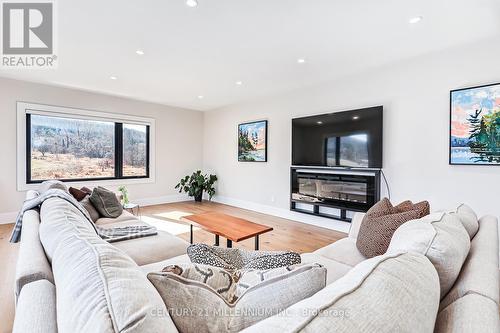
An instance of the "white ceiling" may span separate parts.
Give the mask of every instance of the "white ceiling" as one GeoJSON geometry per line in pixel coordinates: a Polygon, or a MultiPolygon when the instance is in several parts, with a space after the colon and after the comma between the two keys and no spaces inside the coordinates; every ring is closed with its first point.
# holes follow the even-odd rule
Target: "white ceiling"
{"type": "Polygon", "coordinates": [[[493,36],[500,32],[500,0],[232,0],[199,0],[199,6],[193,9],[185,5],[185,0],[144,0],[140,1],[96,0],[58,0],[58,51],[59,65],[56,70],[0,70],[0,76],[73,87],[199,110],[206,110],[283,92],[335,79],[377,66],[493,36]],[[425,17],[419,24],[410,25],[407,20],[418,15],[425,17]],[[143,49],[146,55],[140,56],[134,52],[138,49],[143,49]],[[306,58],[306,63],[297,64],[297,58],[306,58]],[[239,86],[234,83],[241,80],[243,84],[239,86]],[[109,80],[113,74],[118,80],[109,80]]]}

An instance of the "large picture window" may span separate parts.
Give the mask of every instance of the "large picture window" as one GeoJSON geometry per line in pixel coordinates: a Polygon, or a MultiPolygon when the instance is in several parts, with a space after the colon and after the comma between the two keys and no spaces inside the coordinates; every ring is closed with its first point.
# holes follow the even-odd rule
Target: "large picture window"
{"type": "Polygon", "coordinates": [[[94,119],[90,117],[74,117],[30,113],[26,113],[26,184],[37,183],[50,179],[57,179],[65,181],[79,181],[116,179],[149,178],[149,159],[150,125],[146,124],[128,123],[124,121],[94,119]]]}

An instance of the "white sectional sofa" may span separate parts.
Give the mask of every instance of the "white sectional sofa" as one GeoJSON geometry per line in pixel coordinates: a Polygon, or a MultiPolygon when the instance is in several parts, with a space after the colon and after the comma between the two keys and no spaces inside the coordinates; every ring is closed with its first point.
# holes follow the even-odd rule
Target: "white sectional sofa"
{"type": "MultiPolygon", "coordinates": [[[[147,273],[160,270],[167,265],[190,262],[186,254],[188,243],[166,232],[159,232],[159,235],[109,244],[99,238],[78,210],[62,199],[52,198],[45,202],[39,214],[35,209],[25,213],[16,274],[16,314],[13,332],[178,332],[161,298],[146,277],[147,273]]],[[[293,305],[285,315],[268,318],[245,330],[249,332],[364,332],[368,331],[389,332],[496,332],[500,331],[499,302],[498,224],[496,216],[484,216],[479,221],[479,230],[470,243],[470,250],[456,282],[446,297],[441,298],[438,274],[429,260],[422,255],[411,253],[392,253],[366,260],[357,249],[356,240],[363,214],[356,214],[347,237],[311,253],[302,254],[302,261],[319,263],[327,268],[327,286],[315,295],[293,305]],[[332,308],[343,313],[329,317],[303,314],[313,310],[332,308]]],[[[104,227],[142,223],[126,212],[117,219],[101,219],[95,223],[104,227]]],[[[32,191],[27,193],[28,199],[37,193],[32,191]]]]}

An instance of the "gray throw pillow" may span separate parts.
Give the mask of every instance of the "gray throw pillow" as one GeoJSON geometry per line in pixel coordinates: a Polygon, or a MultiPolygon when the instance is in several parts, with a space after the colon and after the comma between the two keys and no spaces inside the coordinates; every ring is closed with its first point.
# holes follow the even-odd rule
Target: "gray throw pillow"
{"type": "Polygon", "coordinates": [[[253,270],[227,271],[221,268],[203,265],[168,266],[161,272],[148,274],[148,278],[155,287],[162,298],[174,323],[180,332],[187,333],[224,332],[238,332],[268,317],[278,314],[293,304],[311,296],[326,286],[326,269],[318,264],[302,264],[267,270],[253,270]]]}
{"type": "Polygon", "coordinates": [[[187,253],[192,263],[221,267],[228,270],[247,269],[270,269],[288,266],[301,263],[301,258],[299,254],[291,251],[250,251],[242,249],[224,248],[216,246],[211,246],[204,244],[192,244],[187,249],[187,253]]]}
{"type": "Polygon", "coordinates": [[[94,188],[90,197],[90,200],[94,206],[101,216],[109,218],[116,218],[120,216],[123,211],[123,207],[117,198],[115,193],[105,188],[99,186],[99,187],[94,188]]]}
{"type": "Polygon", "coordinates": [[[85,197],[80,202],[80,204],[86,209],[89,214],[91,218],[94,223],[98,220],[100,216],[99,213],[93,205],[91,201],[90,202],[90,198],[88,195],[85,197]]]}

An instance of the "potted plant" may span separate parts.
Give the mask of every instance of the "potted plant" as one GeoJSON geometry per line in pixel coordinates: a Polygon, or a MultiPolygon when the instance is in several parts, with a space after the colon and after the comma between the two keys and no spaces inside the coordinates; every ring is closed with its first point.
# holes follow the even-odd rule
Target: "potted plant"
{"type": "Polygon", "coordinates": [[[129,204],[128,191],[126,187],[124,186],[120,186],[119,188],[118,186],[118,191],[121,192],[122,200],[122,204],[125,205],[129,204]]]}
{"type": "Polygon", "coordinates": [[[184,192],[193,197],[197,203],[202,201],[202,197],[204,190],[209,196],[210,201],[215,193],[214,183],[217,181],[217,176],[212,174],[208,176],[209,175],[203,175],[199,169],[190,176],[186,176],[180,180],[180,181],[175,187],[175,189],[179,189],[179,193],[184,192]]]}

